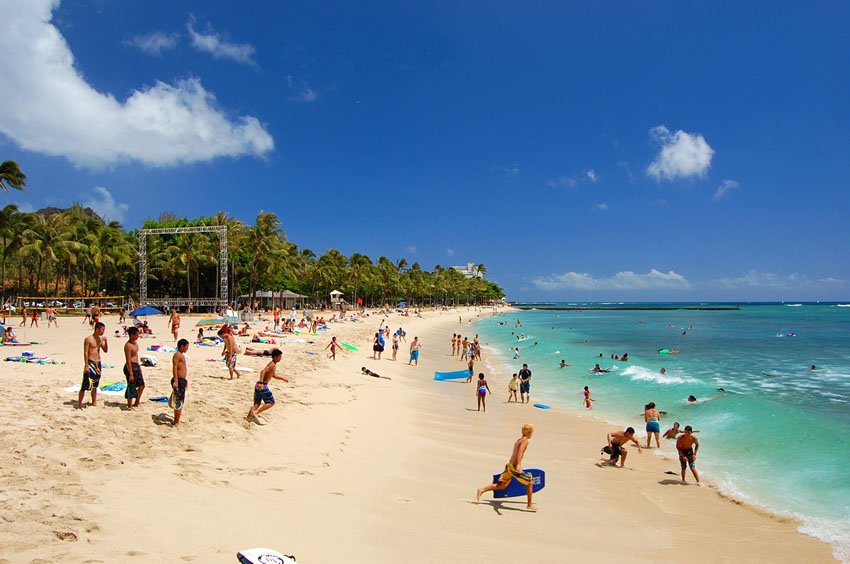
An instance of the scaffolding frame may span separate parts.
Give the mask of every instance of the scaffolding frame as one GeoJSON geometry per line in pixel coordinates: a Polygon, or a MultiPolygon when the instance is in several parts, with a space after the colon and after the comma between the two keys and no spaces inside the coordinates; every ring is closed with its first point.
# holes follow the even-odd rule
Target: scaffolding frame
{"type": "Polygon", "coordinates": [[[147,293],[147,236],[152,235],[186,234],[201,233],[218,233],[220,246],[219,253],[220,296],[216,298],[178,298],[168,297],[156,299],[157,304],[172,306],[189,305],[205,305],[218,306],[227,304],[229,292],[228,285],[227,226],[201,226],[141,229],[138,234],[139,240],[139,306],[149,305],[147,293]]]}

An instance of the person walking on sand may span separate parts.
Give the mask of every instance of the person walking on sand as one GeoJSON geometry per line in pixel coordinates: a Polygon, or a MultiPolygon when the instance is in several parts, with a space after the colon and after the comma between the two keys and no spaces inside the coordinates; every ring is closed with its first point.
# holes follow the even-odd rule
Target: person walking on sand
{"type": "Polygon", "coordinates": [[[169,323],[173,337],[176,341],[178,338],[178,332],[180,325],[180,317],[176,310],[173,310],[169,318],[169,323]]]}
{"type": "Polygon", "coordinates": [[[471,382],[474,374],[474,358],[470,357],[468,361],[468,376],[466,381],[467,383],[471,382]]]}
{"type": "Polygon", "coordinates": [[[418,336],[416,336],[411,343],[410,348],[410,359],[408,364],[415,363],[416,366],[418,366],[418,361],[420,353],[421,347],[421,343],[419,340],[418,336]]]}
{"type": "Polygon", "coordinates": [[[478,407],[477,411],[481,411],[482,407],[486,414],[486,397],[487,393],[491,393],[489,386],[487,382],[483,373],[479,373],[477,384],[476,394],[478,407]]]}
{"type": "Polygon", "coordinates": [[[135,327],[131,327],[127,329],[128,340],[124,346],[125,361],[123,370],[127,383],[125,394],[128,409],[139,406],[140,399],[145,387],[145,383],[139,361],[138,348],[139,330],[135,327]]]}
{"type": "Polygon", "coordinates": [[[233,335],[232,332],[228,326],[224,326],[218,333],[220,337],[224,340],[224,348],[222,352],[229,372],[230,380],[232,380],[235,373],[236,379],[240,378],[241,374],[237,369],[237,359],[239,348],[233,335]]]}
{"type": "Polygon", "coordinates": [[[517,394],[519,387],[518,373],[514,373],[509,383],[508,390],[509,388],[509,394],[508,399],[506,403],[510,403],[512,397],[515,403],[518,403],[518,399],[517,394]]]}
{"type": "Polygon", "coordinates": [[[660,448],[660,428],[661,412],[658,411],[654,402],[651,402],[645,405],[645,410],[643,414],[646,423],[647,441],[646,448],[650,448],[651,439],[654,434],[656,441],[657,448],[660,448]]]}
{"type": "Polygon", "coordinates": [[[530,383],[532,376],[532,372],[524,362],[523,367],[519,372],[520,382],[520,395],[522,403],[530,403],[530,383]]]}
{"type": "Polygon", "coordinates": [[[97,323],[94,328],[93,334],[86,337],[83,344],[84,352],[84,365],[82,385],[78,397],[78,402],[77,407],[82,408],[85,391],[91,391],[91,405],[96,406],[97,393],[102,372],[102,367],[100,355],[101,350],[108,353],[108,342],[104,335],[106,326],[102,323],[97,323]]]}
{"type": "Polygon", "coordinates": [[[681,469],[682,482],[686,483],[686,474],[687,466],[689,466],[697,484],[701,483],[695,465],[696,458],[699,447],[699,440],[693,434],[693,428],[688,424],[684,429],[684,434],[677,439],[676,447],[678,452],[681,469]]]}
{"type": "Polygon", "coordinates": [[[392,337],[392,361],[396,361],[397,359],[397,355],[399,347],[399,338],[397,334],[393,334],[392,337]]]}
{"type": "Polygon", "coordinates": [[[330,349],[330,354],[329,358],[333,359],[335,361],[336,356],[336,352],[342,348],[337,341],[336,336],[333,336],[331,342],[327,345],[325,350],[330,349]]]}
{"type": "Polygon", "coordinates": [[[385,342],[382,330],[375,333],[373,341],[373,360],[380,360],[385,347],[385,342]]]}
{"type": "Polygon", "coordinates": [[[180,339],[177,343],[177,352],[174,353],[172,359],[172,378],[171,382],[173,398],[172,407],[174,411],[173,422],[173,426],[177,427],[179,424],[183,406],[185,402],[186,390],[188,385],[187,378],[187,367],[186,358],[184,354],[189,349],[189,342],[185,339],[180,339]]]}
{"type": "Polygon", "coordinates": [[[527,508],[531,510],[536,510],[536,506],[532,503],[533,487],[533,479],[530,474],[522,470],[522,461],[530,440],[534,431],[533,424],[527,423],[522,426],[521,433],[521,437],[515,442],[511,456],[504,470],[496,484],[489,484],[477,490],[476,496],[476,500],[480,501],[481,495],[486,492],[498,490],[503,490],[508,487],[512,479],[515,479],[522,484],[527,486],[527,508]]]}
{"type": "Polygon", "coordinates": [[[607,463],[615,467],[618,460],[620,461],[620,468],[623,468],[628,453],[624,447],[625,443],[631,441],[636,445],[640,454],[642,454],[642,450],[640,444],[634,436],[635,432],[634,427],[629,427],[622,431],[618,431],[612,432],[607,435],[608,446],[602,451],[610,454],[610,458],[607,463]]]}
{"type": "Polygon", "coordinates": [[[266,367],[261,371],[259,379],[255,384],[253,404],[246,417],[247,420],[256,420],[256,416],[265,411],[274,407],[275,403],[274,397],[268,386],[269,382],[274,378],[289,383],[289,380],[281,376],[276,376],[276,367],[282,357],[282,352],[276,348],[272,350],[272,359],[266,367]]]}

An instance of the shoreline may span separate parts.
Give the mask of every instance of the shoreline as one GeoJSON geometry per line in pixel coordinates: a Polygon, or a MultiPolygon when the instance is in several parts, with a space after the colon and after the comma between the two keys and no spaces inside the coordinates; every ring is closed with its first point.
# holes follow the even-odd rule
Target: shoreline
{"type": "MultiPolygon", "coordinates": [[[[72,409],[74,396],[56,389],[78,383],[79,343],[88,331],[69,322],[68,335],[39,331],[46,343],[36,349],[65,360],[66,365],[11,365],[0,418],[7,430],[0,445],[13,459],[3,470],[4,510],[13,520],[0,524],[0,544],[10,563],[37,559],[159,562],[166,560],[232,561],[237,550],[264,545],[308,562],[355,561],[459,562],[502,561],[531,557],[536,563],[576,560],[678,560],[685,550],[704,560],[833,561],[828,545],[795,531],[793,526],[719,498],[708,489],[661,486],[651,467],[665,462],[630,453],[625,471],[594,467],[606,424],[578,414],[503,404],[504,374],[488,375],[492,391],[486,414],[476,412],[472,386],[432,380],[434,370],[463,368],[450,354],[450,333],[474,331],[474,324],[457,325],[457,313],[466,318],[470,313],[456,310],[443,314],[427,312],[424,319],[389,317],[391,329],[403,323],[410,341],[415,334],[424,339],[420,367],[409,367],[404,343],[397,362],[369,360],[371,338],[382,317],[373,315],[362,322],[339,324],[309,342],[280,345],[285,355],[279,372],[293,381],[271,385],[280,405],[261,416],[263,426],[244,422],[255,372],[229,382],[219,364],[205,361],[218,356],[219,348],[189,348],[190,386],[180,430],[167,425],[169,410],[146,400],[165,391],[170,355],[158,354],[159,366],[146,372],[145,407],[129,413],[116,406],[123,399],[106,397],[98,408],[72,409]],[[524,465],[546,468],[548,487],[534,496],[540,510],[533,514],[523,510],[525,498],[475,502],[474,491],[502,468],[521,424],[528,420],[537,428],[524,465]],[[358,352],[340,354],[335,364],[320,354],[332,334],[361,348],[358,352]],[[361,365],[393,380],[360,376],[361,365]],[[125,527],[129,515],[135,516],[132,531],[125,527]],[[192,535],[184,534],[185,523],[192,523],[192,535]],[[612,527],[622,533],[609,539],[612,527]]],[[[106,361],[116,365],[121,341],[113,340],[106,361]]],[[[194,318],[185,316],[181,336],[188,338],[194,318]]],[[[266,361],[240,356],[248,367],[260,368],[266,361]]],[[[164,338],[165,319],[153,319],[154,330],[164,338]]],[[[109,369],[103,379],[117,379],[118,369],[109,369]]],[[[485,364],[496,357],[483,348],[485,364]]]]}

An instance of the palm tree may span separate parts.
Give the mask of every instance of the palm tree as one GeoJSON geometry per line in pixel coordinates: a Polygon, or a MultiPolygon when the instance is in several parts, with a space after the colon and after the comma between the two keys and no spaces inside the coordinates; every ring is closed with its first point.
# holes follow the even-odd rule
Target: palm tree
{"type": "Polygon", "coordinates": [[[2,276],[0,279],[2,282],[0,305],[5,304],[6,268],[8,252],[15,249],[21,243],[19,238],[15,244],[14,239],[16,228],[22,220],[21,216],[16,205],[10,204],[0,209],[0,238],[2,238],[3,247],[2,258],[2,276]]]}
{"type": "Polygon", "coordinates": [[[21,170],[18,164],[14,161],[5,161],[0,164],[0,189],[8,193],[10,188],[23,191],[26,185],[26,176],[21,170]]]}
{"type": "Polygon", "coordinates": [[[354,287],[353,303],[359,305],[358,300],[359,282],[365,277],[366,277],[372,267],[371,259],[366,255],[355,253],[351,255],[349,262],[349,271],[354,287]]]}
{"type": "Polygon", "coordinates": [[[248,229],[246,242],[251,254],[250,261],[250,274],[249,285],[252,303],[256,300],[257,285],[260,275],[266,272],[275,259],[280,258],[285,250],[281,244],[286,241],[280,222],[274,213],[261,211],[258,215],[254,226],[248,229]]]}

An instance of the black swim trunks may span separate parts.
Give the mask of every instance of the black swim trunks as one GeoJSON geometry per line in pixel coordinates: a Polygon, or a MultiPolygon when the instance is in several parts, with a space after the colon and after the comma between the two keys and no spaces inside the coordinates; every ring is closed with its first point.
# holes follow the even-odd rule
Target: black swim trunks
{"type": "Polygon", "coordinates": [[[125,391],[125,399],[134,399],[138,397],[138,388],[146,386],[144,380],[140,365],[137,363],[132,363],[131,368],[132,368],[134,380],[131,383],[129,374],[125,363],[123,371],[126,379],[127,379],[127,387],[125,391]]]}
{"type": "Polygon", "coordinates": [[[175,398],[175,402],[174,409],[182,409],[185,399],[187,384],[187,378],[178,378],[178,387],[173,391],[175,398]]]}
{"type": "Polygon", "coordinates": [[[687,450],[679,452],[679,459],[682,470],[685,470],[686,466],[690,466],[692,469],[695,468],[695,454],[692,448],[687,450]]]}
{"type": "Polygon", "coordinates": [[[616,462],[622,454],[622,448],[620,444],[616,443],[612,443],[610,455],[611,455],[611,462],[616,462]]]}
{"type": "Polygon", "coordinates": [[[96,390],[99,386],[100,378],[101,380],[102,368],[101,361],[97,360],[89,360],[86,368],[84,371],[82,383],[80,391],[85,391],[96,390]]]}

